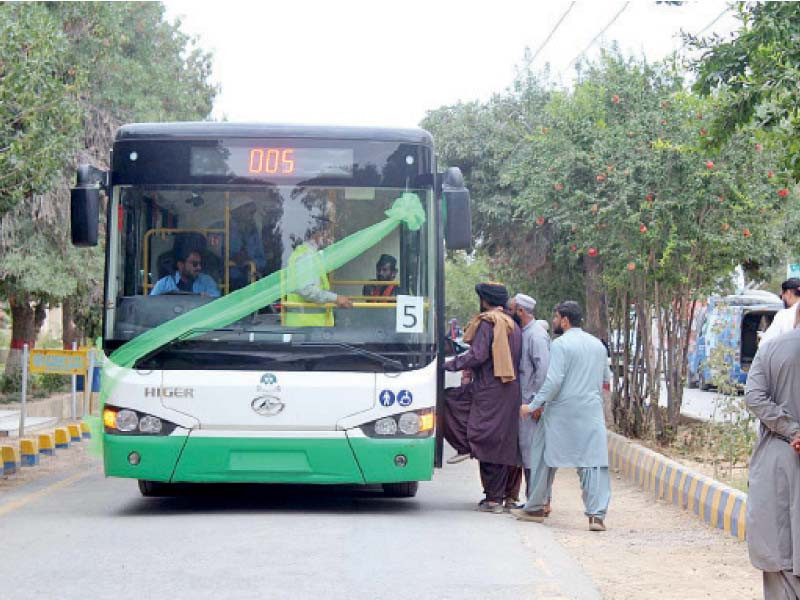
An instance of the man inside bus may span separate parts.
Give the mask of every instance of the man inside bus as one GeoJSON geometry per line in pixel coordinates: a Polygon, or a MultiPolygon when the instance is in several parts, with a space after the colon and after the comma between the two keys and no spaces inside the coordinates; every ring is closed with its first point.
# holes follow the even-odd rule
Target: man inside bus
{"type": "Polygon", "coordinates": [[[230,288],[235,290],[248,285],[264,273],[266,262],[262,240],[255,219],[257,211],[255,202],[249,201],[231,211],[230,232],[230,259],[234,264],[229,266],[230,288]]]}
{"type": "Polygon", "coordinates": [[[320,255],[319,250],[329,245],[330,241],[325,219],[318,218],[319,223],[312,232],[308,240],[298,245],[291,254],[287,267],[283,293],[287,304],[284,309],[286,313],[285,324],[290,327],[319,326],[334,327],[333,313],[331,309],[323,306],[317,307],[302,306],[309,303],[321,305],[332,303],[338,308],[351,308],[353,304],[350,298],[332,292],[323,259],[320,255]]]}
{"type": "MultiPolygon", "coordinates": [[[[398,273],[397,268],[397,259],[391,255],[382,253],[376,265],[376,278],[379,282],[384,281],[388,282],[396,279],[398,273]]],[[[365,285],[362,292],[364,296],[381,297],[391,297],[396,295],[398,286],[395,284],[385,284],[383,285],[365,285]]]]}
{"type": "Polygon", "coordinates": [[[192,247],[184,246],[176,250],[176,271],[161,278],[151,290],[150,295],[159,295],[183,292],[216,298],[220,296],[220,292],[213,278],[201,272],[202,268],[202,259],[200,253],[192,247]]]}

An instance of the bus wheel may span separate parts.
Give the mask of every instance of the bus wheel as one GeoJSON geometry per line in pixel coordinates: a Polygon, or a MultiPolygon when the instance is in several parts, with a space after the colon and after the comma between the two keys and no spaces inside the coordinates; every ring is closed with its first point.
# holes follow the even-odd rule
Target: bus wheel
{"type": "Polygon", "coordinates": [[[145,497],[158,497],[171,495],[173,493],[171,484],[167,483],[145,480],[138,480],[138,485],[141,495],[145,497]]]}
{"type": "Polygon", "coordinates": [[[690,389],[696,389],[700,386],[699,385],[697,378],[693,377],[690,371],[687,376],[687,387],[690,389]]]}
{"type": "Polygon", "coordinates": [[[698,386],[701,391],[709,391],[712,387],[711,383],[706,382],[705,378],[702,373],[701,371],[698,375],[698,386]]]}
{"type": "Polygon", "coordinates": [[[407,498],[416,496],[419,486],[419,481],[409,481],[411,482],[387,483],[382,484],[383,491],[385,496],[395,498],[407,498]]]}

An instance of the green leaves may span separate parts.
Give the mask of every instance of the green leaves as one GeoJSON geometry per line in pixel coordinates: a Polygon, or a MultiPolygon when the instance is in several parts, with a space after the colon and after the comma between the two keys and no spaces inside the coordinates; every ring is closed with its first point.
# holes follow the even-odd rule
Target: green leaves
{"type": "Polygon", "coordinates": [[[744,264],[753,277],[781,262],[798,236],[800,215],[795,194],[777,195],[792,175],[784,163],[784,148],[800,147],[800,139],[780,145],[761,131],[741,128],[726,136],[718,135],[714,125],[725,117],[728,103],[723,97],[702,98],[688,90],[673,63],[652,65],[607,52],[598,62],[587,67],[571,91],[562,90],[525,71],[511,88],[485,104],[470,103],[431,111],[422,125],[434,132],[445,164],[462,166],[471,186],[479,253],[497,276],[551,302],[570,296],[579,298],[586,282],[599,274],[602,293],[609,298],[628,298],[632,303],[669,312],[676,298],[699,298],[713,291],[738,264],[744,264]],[[586,270],[590,248],[597,249],[598,270],[586,270]]]}
{"type": "Polygon", "coordinates": [[[100,168],[106,164],[115,129],[125,121],[201,120],[208,118],[217,88],[209,82],[212,59],[175,25],[164,20],[164,7],[159,3],[121,2],[73,3],[0,3],[0,232],[0,295],[18,294],[36,300],[57,302],[72,296],[74,309],[83,315],[92,307],[99,312],[103,265],[102,248],[76,249],[69,244],[68,216],[69,188],[74,180],[76,162],[92,162],[100,168]]]}
{"type": "MultiPolygon", "coordinates": [[[[797,120],[800,92],[796,84],[800,75],[800,5],[794,2],[764,2],[739,4],[739,17],[742,23],[736,39],[721,44],[717,39],[689,39],[695,48],[704,51],[702,58],[692,64],[698,76],[694,88],[700,95],[717,97],[722,109],[715,113],[713,128],[718,143],[723,144],[740,129],[752,127],[761,129],[763,134],[771,137],[779,144],[790,144],[800,135],[800,124],[797,120]]],[[[796,181],[800,177],[800,167],[795,149],[784,154],[785,164],[796,181]]]]}
{"type": "Polygon", "coordinates": [[[0,6],[0,110],[0,215],[30,195],[47,191],[57,180],[63,166],[71,160],[77,147],[80,119],[78,103],[78,82],[66,57],[68,42],[58,23],[43,4],[24,4],[10,3],[0,6]]]}

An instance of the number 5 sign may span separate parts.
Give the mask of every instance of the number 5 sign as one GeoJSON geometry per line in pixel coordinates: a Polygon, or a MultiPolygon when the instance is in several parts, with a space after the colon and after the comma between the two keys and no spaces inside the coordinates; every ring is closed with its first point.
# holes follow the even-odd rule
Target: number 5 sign
{"type": "Polygon", "coordinates": [[[423,326],[423,297],[403,295],[397,295],[396,318],[396,331],[400,333],[421,333],[424,331],[423,326]]]}

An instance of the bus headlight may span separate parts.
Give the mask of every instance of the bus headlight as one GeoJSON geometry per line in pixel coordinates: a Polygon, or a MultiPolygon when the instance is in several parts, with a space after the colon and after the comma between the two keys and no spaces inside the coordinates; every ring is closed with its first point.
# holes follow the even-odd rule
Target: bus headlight
{"type": "Polygon", "coordinates": [[[162,423],[160,418],[151,415],[143,416],[139,422],[139,429],[142,433],[146,433],[155,434],[160,433],[162,428],[162,423]]]}
{"type": "Polygon", "coordinates": [[[383,437],[416,438],[429,437],[433,432],[435,425],[435,412],[429,408],[416,411],[411,411],[404,413],[383,417],[372,422],[366,423],[360,426],[361,430],[369,437],[383,437]]]}
{"type": "Polygon", "coordinates": [[[398,421],[398,427],[401,432],[407,435],[414,435],[420,432],[420,418],[418,414],[413,412],[405,413],[401,415],[398,421]]]}
{"type": "Polygon", "coordinates": [[[177,428],[176,424],[162,419],[158,417],[130,409],[106,405],[103,410],[103,420],[105,433],[109,434],[138,436],[145,435],[169,435],[177,428]]]}
{"type": "Polygon", "coordinates": [[[126,409],[124,409],[117,412],[116,419],[116,429],[123,432],[135,431],[139,424],[138,417],[134,411],[126,409]]]}
{"type": "Polygon", "coordinates": [[[375,421],[374,426],[375,434],[383,436],[394,435],[397,431],[397,424],[393,417],[386,417],[375,421]]]}

